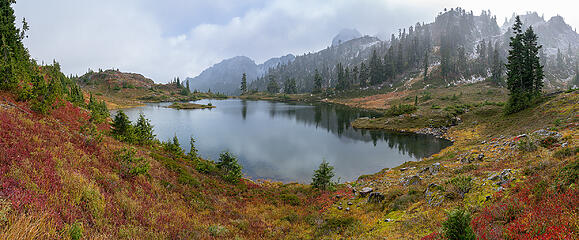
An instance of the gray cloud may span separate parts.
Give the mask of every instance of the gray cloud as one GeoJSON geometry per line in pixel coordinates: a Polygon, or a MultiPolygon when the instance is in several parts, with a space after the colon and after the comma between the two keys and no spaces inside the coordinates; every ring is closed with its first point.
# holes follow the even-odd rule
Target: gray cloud
{"type": "Polygon", "coordinates": [[[81,74],[89,69],[116,68],[126,71],[142,73],[158,82],[166,82],[175,76],[195,76],[207,67],[229,57],[246,55],[261,63],[269,58],[289,53],[300,54],[317,51],[329,45],[332,37],[342,28],[356,28],[367,35],[388,34],[418,22],[431,22],[441,9],[461,4],[467,9],[480,10],[493,7],[503,9],[498,1],[490,5],[454,0],[444,1],[410,0],[405,1],[389,0],[380,1],[372,0],[274,0],[270,1],[260,0],[237,1],[233,0],[198,1],[176,0],[159,2],[155,0],[104,0],[98,1],[78,0],[26,1],[21,0],[14,6],[18,17],[26,17],[31,27],[28,38],[25,42],[34,58],[43,61],[58,60],[66,73],[81,74]]]}

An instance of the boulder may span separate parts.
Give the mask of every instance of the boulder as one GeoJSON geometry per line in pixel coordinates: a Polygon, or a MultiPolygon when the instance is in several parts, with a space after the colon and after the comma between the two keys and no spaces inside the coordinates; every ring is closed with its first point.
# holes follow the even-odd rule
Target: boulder
{"type": "Polygon", "coordinates": [[[441,167],[441,164],[439,163],[435,163],[430,166],[423,168],[420,172],[420,174],[424,174],[427,173],[431,175],[436,175],[439,171],[441,167]]]}
{"type": "Polygon", "coordinates": [[[373,189],[369,187],[365,187],[359,191],[360,196],[363,197],[364,197],[369,194],[373,191],[373,189]]]}
{"type": "Polygon", "coordinates": [[[501,185],[511,180],[512,170],[513,169],[503,169],[500,173],[496,173],[487,178],[487,180],[494,181],[498,181],[497,184],[497,185],[501,185]]]}
{"type": "Polygon", "coordinates": [[[444,200],[444,193],[440,191],[439,187],[436,183],[433,183],[429,184],[425,192],[425,198],[427,202],[427,204],[431,207],[435,207],[441,205],[444,200]]]}
{"type": "Polygon", "coordinates": [[[533,135],[536,135],[542,137],[553,137],[557,139],[559,139],[563,136],[559,133],[554,131],[550,131],[543,129],[541,129],[534,132],[533,131],[533,135]]]}
{"type": "Polygon", "coordinates": [[[422,179],[420,176],[416,175],[411,175],[413,176],[404,177],[400,179],[400,181],[404,186],[417,185],[421,183],[422,179]]]}
{"type": "Polygon", "coordinates": [[[371,194],[370,192],[367,202],[370,203],[379,203],[383,201],[385,197],[382,193],[378,192],[372,192],[371,194]]]}

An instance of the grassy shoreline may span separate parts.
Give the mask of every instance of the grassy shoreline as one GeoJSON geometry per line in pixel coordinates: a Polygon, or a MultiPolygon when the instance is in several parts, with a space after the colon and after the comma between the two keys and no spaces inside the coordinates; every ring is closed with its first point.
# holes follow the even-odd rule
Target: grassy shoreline
{"type": "Polygon", "coordinates": [[[196,109],[209,109],[216,108],[216,106],[210,105],[199,104],[184,102],[186,103],[182,103],[174,102],[174,103],[168,106],[165,107],[179,110],[196,109]]]}

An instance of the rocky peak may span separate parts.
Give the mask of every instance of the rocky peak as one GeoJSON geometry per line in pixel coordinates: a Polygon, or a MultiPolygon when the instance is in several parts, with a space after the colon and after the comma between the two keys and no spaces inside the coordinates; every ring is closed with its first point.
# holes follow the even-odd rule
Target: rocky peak
{"type": "Polygon", "coordinates": [[[333,38],[332,42],[332,46],[336,46],[348,41],[350,41],[350,40],[362,37],[362,36],[358,30],[354,29],[343,29],[333,38]]]}

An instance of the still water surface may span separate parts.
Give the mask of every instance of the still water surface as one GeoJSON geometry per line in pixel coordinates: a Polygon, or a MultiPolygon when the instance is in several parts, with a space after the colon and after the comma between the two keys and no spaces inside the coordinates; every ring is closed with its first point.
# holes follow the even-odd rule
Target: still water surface
{"type": "Polygon", "coordinates": [[[265,178],[287,182],[295,181],[305,183],[310,182],[313,171],[325,159],[335,167],[336,176],[334,180],[351,181],[364,174],[375,173],[386,167],[392,167],[433,154],[450,145],[449,141],[425,135],[362,130],[353,129],[349,123],[359,117],[372,116],[372,113],[364,112],[341,106],[325,104],[303,105],[264,101],[248,101],[236,99],[226,100],[202,100],[195,102],[202,104],[212,103],[217,108],[198,110],[177,110],[164,107],[170,103],[156,103],[141,107],[124,110],[132,121],[136,121],[140,112],[150,119],[158,139],[166,141],[176,135],[184,149],[188,152],[190,135],[196,139],[196,145],[201,156],[215,161],[222,151],[229,151],[238,157],[245,175],[253,179],[265,178]]]}

